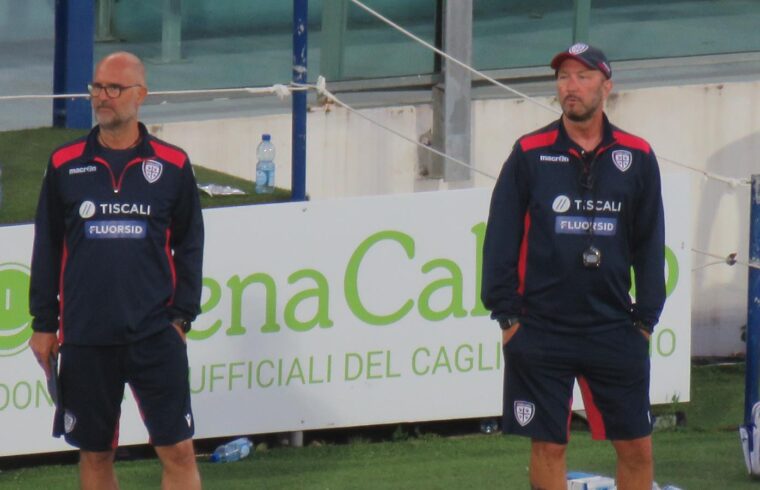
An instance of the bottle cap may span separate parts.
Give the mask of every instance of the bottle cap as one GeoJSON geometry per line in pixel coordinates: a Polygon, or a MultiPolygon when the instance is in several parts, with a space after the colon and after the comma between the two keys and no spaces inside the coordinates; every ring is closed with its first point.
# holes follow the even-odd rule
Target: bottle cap
{"type": "Polygon", "coordinates": [[[269,141],[271,140],[271,136],[272,135],[264,133],[266,134],[262,134],[262,140],[265,141],[269,141]]]}

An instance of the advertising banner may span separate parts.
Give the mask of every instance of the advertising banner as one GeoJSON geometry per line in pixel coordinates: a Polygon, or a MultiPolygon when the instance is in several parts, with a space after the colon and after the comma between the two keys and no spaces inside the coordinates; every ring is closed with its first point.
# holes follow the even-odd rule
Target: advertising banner
{"type": "MultiPolygon", "coordinates": [[[[499,330],[479,300],[483,240],[491,189],[469,190],[206,210],[203,310],[189,335],[190,380],[198,438],[405,422],[493,416],[501,412],[503,362],[499,330]]],[[[43,374],[26,345],[31,334],[28,307],[29,265],[33,231],[31,225],[0,227],[0,403],[0,456],[69,449],[64,442],[51,438],[53,408],[43,374]]],[[[654,403],[689,400],[690,336],[690,294],[689,195],[688,180],[665,175],[664,186],[667,226],[667,271],[669,300],[652,342],[653,369],[651,395],[654,403]]],[[[126,390],[120,430],[120,444],[146,443],[148,438],[130,391],[126,390]]]]}

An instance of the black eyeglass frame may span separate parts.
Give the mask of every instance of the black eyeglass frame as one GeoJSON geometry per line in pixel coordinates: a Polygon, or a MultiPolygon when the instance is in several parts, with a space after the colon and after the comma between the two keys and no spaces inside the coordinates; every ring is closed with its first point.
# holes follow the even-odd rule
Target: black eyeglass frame
{"type": "Polygon", "coordinates": [[[140,87],[144,87],[140,84],[137,84],[126,86],[116,84],[108,85],[104,85],[96,83],[91,83],[87,85],[89,95],[90,94],[93,98],[99,96],[101,92],[105,90],[105,92],[108,98],[113,99],[120,97],[123,91],[131,88],[140,87]]]}

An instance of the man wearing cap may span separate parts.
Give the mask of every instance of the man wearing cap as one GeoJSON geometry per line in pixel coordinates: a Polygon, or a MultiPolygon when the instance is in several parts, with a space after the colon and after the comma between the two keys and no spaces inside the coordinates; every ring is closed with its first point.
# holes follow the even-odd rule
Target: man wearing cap
{"type": "Polygon", "coordinates": [[[530,479],[532,488],[566,489],[566,453],[574,380],[579,383],[593,439],[610,439],[617,453],[617,484],[620,489],[651,489],[653,477],[649,391],[650,366],[649,339],[665,301],[664,258],[664,219],[658,163],[648,143],[611,125],[602,108],[612,88],[611,68],[603,51],[579,42],[552,59],[562,118],[518,140],[504,166],[493,192],[484,247],[482,300],[501,327],[505,358],[503,432],[531,437],[530,479]],[[628,293],[635,284],[635,301],[628,293]]]}

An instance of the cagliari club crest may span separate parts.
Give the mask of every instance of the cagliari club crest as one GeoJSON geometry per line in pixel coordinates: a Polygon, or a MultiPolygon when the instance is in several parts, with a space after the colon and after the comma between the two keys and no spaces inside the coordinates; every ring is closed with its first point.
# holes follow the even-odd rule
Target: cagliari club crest
{"type": "Polygon", "coordinates": [[[74,429],[76,425],[76,417],[69,410],[65,410],[64,415],[64,430],[66,434],[71,433],[74,429]]]}
{"type": "Polygon", "coordinates": [[[578,55],[588,50],[589,48],[588,44],[582,43],[576,43],[570,47],[568,51],[569,53],[574,55],[578,55]]]}
{"type": "Polygon", "coordinates": [[[514,416],[517,421],[521,426],[525,426],[530,423],[534,416],[535,412],[535,407],[533,403],[519,400],[514,402],[514,416]]]}
{"type": "Polygon", "coordinates": [[[618,169],[622,172],[627,171],[630,167],[632,163],[633,158],[631,152],[626,150],[617,150],[612,152],[612,158],[613,162],[618,169]]]}
{"type": "Polygon", "coordinates": [[[163,169],[163,165],[161,163],[154,160],[145,160],[142,164],[142,171],[145,178],[147,182],[152,184],[159,180],[162,174],[163,169]]]}

